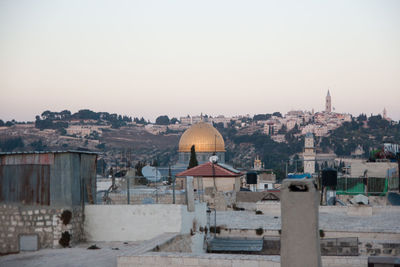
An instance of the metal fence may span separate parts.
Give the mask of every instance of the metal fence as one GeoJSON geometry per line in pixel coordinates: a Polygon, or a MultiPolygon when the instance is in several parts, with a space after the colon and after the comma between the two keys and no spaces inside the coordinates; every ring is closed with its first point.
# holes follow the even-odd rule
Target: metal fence
{"type": "Polygon", "coordinates": [[[358,256],[359,254],[358,241],[358,237],[347,237],[343,238],[322,238],[320,242],[321,250],[321,255],[326,256],[358,256]]]}
{"type": "MultiPolygon", "coordinates": [[[[186,193],[183,187],[176,186],[174,182],[168,183],[164,176],[159,182],[148,182],[142,177],[124,177],[122,178],[115,178],[114,183],[111,178],[101,179],[97,179],[97,204],[176,204],[182,204],[186,203],[186,193]]],[[[196,191],[195,198],[199,198],[199,192],[196,191]]]]}
{"type": "Polygon", "coordinates": [[[337,194],[350,195],[364,194],[373,195],[385,195],[388,190],[388,178],[377,178],[371,177],[365,178],[343,177],[338,178],[336,192],[337,194]]]}

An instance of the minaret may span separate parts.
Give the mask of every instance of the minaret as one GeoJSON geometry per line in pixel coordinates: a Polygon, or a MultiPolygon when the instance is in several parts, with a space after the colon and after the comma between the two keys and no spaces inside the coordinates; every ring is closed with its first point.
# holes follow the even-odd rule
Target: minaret
{"type": "Polygon", "coordinates": [[[330,113],[331,111],[331,98],[329,90],[328,91],[326,98],[325,108],[325,112],[330,113]]]}
{"type": "Polygon", "coordinates": [[[314,174],[315,172],[315,161],[316,155],[314,143],[314,139],[313,134],[309,132],[305,136],[304,151],[303,155],[304,163],[304,173],[314,174]]]}

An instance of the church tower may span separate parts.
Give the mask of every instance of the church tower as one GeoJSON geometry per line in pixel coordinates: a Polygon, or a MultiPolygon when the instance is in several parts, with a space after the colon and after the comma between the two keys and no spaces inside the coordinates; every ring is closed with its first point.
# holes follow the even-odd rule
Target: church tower
{"type": "Polygon", "coordinates": [[[303,157],[304,161],[304,173],[314,174],[315,172],[315,163],[316,155],[314,143],[314,138],[312,133],[307,133],[305,136],[305,140],[303,157]]]}
{"type": "Polygon", "coordinates": [[[329,90],[328,91],[326,98],[325,108],[325,112],[330,113],[331,111],[331,98],[329,90]]]}
{"type": "Polygon", "coordinates": [[[257,155],[254,161],[254,164],[253,169],[256,170],[261,170],[263,167],[263,165],[258,155],[257,155]]]}

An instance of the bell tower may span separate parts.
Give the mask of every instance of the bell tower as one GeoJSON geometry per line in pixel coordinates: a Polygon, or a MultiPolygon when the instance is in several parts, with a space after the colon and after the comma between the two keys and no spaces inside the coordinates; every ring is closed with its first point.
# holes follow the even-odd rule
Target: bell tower
{"type": "Polygon", "coordinates": [[[326,98],[325,107],[325,112],[330,113],[331,111],[331,98],[329,90],[328,91],[326,98]]]}

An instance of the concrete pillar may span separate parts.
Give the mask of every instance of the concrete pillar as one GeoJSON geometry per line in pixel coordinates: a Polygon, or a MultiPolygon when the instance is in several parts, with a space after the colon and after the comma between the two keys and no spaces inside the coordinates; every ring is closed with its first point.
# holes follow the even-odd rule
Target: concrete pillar
{"type": "Polygon", "coordinates": [[[186,191],[187,209],[189,212],[193,212],[195,210],[194,199],[193,182],[193,176],[187,176],[186,179],[186,191]]]}
{"type": "Polygon", "coordinates": [[[282,227],[281,238],[281,267],[317,267],[322,266],[321,262],[320,243],[318,220],[319,215],[318,211],[319,205],[319,195],[313,179],[284,179],[281,189],[281,223],[282,227]]]}

